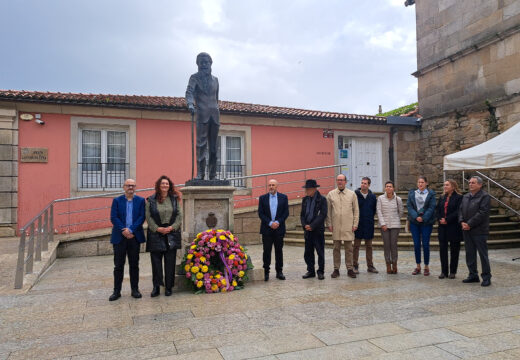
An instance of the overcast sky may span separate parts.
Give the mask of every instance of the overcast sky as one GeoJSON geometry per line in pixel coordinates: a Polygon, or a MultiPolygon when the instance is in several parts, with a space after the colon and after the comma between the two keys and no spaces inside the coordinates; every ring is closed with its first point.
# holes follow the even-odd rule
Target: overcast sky
{"type": "Polygon", "coordinates": [[[213,58],[213,74],[219,78],[221,100],[363,114],[375,114],[380,103],[385,111],[417,101],[417,80],[410,74],[416,70],[415,6],[405,7],[402,0],[199,0],[195,1],[89,0],[0,0],[2,31],[0,38],[0,89],[172,96],[184,96],[189,75],[197,71],[195,59],[198,52],[207,51],[213,58]]]}

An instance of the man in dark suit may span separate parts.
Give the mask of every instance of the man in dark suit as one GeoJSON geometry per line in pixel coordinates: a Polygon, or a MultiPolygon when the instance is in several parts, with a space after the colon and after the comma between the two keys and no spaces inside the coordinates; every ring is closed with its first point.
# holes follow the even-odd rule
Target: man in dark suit
{"type": "Polygon", "coordinates": [[[318,256],[318,279],[324,280],[324,250],[325,240],[324,236],[325,226],[325,220],[327,216],[327,199],[321,195],[317,189],[320,185],[313,179],[309,179],[304,186],[306,195],[302,201],[302,207],[300,217],[302,226],[304,229],[305,247],[304,258],[307,265],[307,273],[302,276],[304,279],[311,278],[316,276],[314,250],[315,249],[318,256]]]}
{"type": "Polygon", "coordinates": [[[142,225],[145,219],[145,199],[134,194],[136,186],[136,182],[132,179],[127,179],[123,186],[125,194],[113,199],[111,210],[111,220],[113,227],[111,237],[114,253],[114,293],[109,297],[109,301],[114,301],[121,297],[121,291],[124,274],[125,257],[128,257],[130,272],[131,296],[135,298],[141,298],[142,296],[138,289],[139,273],[139,261],[140,243],[146,242],[142,225]]]}
{"type": "Polygon", "coordinates": [[[288,200],[287,195],[277,192],[278,183],[275,179],[271,179],[268,184],[268,193],[259,197],[258,214],[261,220],[260,234],[262,234],[263,252],[264,281],[268,281],[271,261],[271,256],[273,244],[275,249],[275,257],[276,279],[285,280],[283,272],[283,239],[286,231],[285,222],[289,215],[288,200]]]}
{"type": "Polygon", "coordinates": [[[209,173],[209,180],[215,179],[216,175],[217,149],[217,139],[220,125],[219,118],[219,108],[218,101],[219,85],[217,77],[213,76],[211,72],[212,59],[208,53],[199,53],[196,59],[196,63],[199,71],[190,77],[185,96],[188,107],[192,115],[196,113],[196,137],[197,179],[204,179],[206,166],[207,162],[209,173]]]}
{"type": "Polygon", "coordinates": [[[459,221],[462,227],[466,253],[466,262],[469,270],[469,274],[467,278],[462,281],[466,283],[480,282],[477,269],[477,251],[480,257],[482,269],[482,281],[481,286],[485,287],[491,285],[491,272],[488,254],[487,242],[489,231],[490,197],[488,193],[482,190],[483,180],[478,176],[472,176],[469,181],[469,192],[463,196],[459,212],[459,221]]]}

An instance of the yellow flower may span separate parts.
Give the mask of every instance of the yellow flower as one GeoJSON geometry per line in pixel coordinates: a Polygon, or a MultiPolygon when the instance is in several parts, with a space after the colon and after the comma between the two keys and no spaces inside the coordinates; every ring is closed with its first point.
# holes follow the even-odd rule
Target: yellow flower
{"type": "Polygon", "coordinates": [[[218,286],[215,284],[214,285],[213,284],[211,288],[213,291],[217,291],[218,290],[218,286]]]}
{"type": "Polygon", "coordinates": [[[221,290],[221,292],[226,292],[227,291],[225,287],[224,286],[221,290]]]}
{"type": "Polygon", "coordinates": [[[202,233],[198,233],[196,237],[197,239],[201,239],[202,235],[202,233]]]}
{"type": "Polygon", "coordinates": [[[237,282],[234,280],[233,279],[232,286],[235,287],[237,286],[237,282]]]}
{"type": "Polygon", "coordinates": [[[210,242],[215,243],[216,243],[216,237],[212,237],[210,240],[210,242]]]}
{"type": "Polygon", "coordinates": [[[243,246],[240,246],[240,249],[243,251],[244,250],[243,246]]]}
{"type": "Polygon", "coordinates": [[[202,279],[204,275],[202,274],[204,273],[199,272],[196,274],[196,278],[199,280],[202,279]]]}
{"type": "Polygon", "coordinates": [[[205,273],[208,271],[208,266],[204,265],[201,267],[202,272],[205,273]]]}
{"type": "Polygon", "coordinates": [[[239,277],[243,277],[245,273],[243,272],[245,271],[240,271],[238,274],[239,277]]]}
{"type": "Polygon", "coordinates": [[[226,280],[224,277],[221,281],[222,284],[225,285],[226,285],[226,280]]]}
{"type": "Polygon", "coordinates": [[[193,258],[193,254],[188,254],[187,257],[187,259],[191,260],[193,258]]]}
{"type": "Polygon", "coordinates": [[[219,238],[219,239],[224,240],[226,240],[226,237],[223,235],[222,234],[219,238]]]}
{"type": "Polygon", "coordinates": [[[243,254],[245,255],[245,256],[246,261],[248,257],[247,254],[243,254]]]}
{"type": "Polygon", "coordinates": [[[194,266],[191,268],[191,272],[194,273],[195,273],[199,272],[199,268],[198,266],[194,266]]]}
{"type": "Polygon", "coordinates": [[[224,232],[226,231],[222,229],[218,229],[217,232],[224,232]]]}
{"type": "Polygon", "coordinates": [[[197,245],[195,243],[193,246],[192,244],[190,248],[192,249],[196,249],[197,245]]]}
{"type": "Polygon", "coordinates": [[[235,256],[233,255],[235,254],[231,254],[229,257],[230,260],[233,260],[235,256]]]}
{"type": "Polygon", "coordinates": [[[234,238],[233,234],[230,234],[229,237],[231,240],[234,240],[234,238]]]}
{"type": "Polygon", "coordinates": [[[200,258],[200,262],[203,262],[203,264],[206,260],[207,259],[203,256],[201,257],[200,258]]]}
{"type": "Polygon", "coordinates": [[[218,274],[214,276],[216,277],[214,278],[220,279],[221,275],[220,274],[218,274]]]}
{"type": "Polygon", "coordinates": [[[199,289],[200,288],[203,286],[203,281],[201,281],[199,280],[196,285],[199,289]]]}
{"type": "Polygon", "coordinates": [[[211,229],[207,229],[209,230],[206,230],[206,232],[210,233],[214,230],[211,229]]]}
{"type": "Polygon", "coordinates": [[[184,268],[187,273],[190,269],[191,267],[191,266],[187,264],[186,264],[184,268]]]}

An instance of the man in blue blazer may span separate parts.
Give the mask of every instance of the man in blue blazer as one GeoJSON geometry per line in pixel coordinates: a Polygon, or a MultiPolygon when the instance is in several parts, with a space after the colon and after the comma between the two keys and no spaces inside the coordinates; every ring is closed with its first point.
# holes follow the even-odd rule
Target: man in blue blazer
{"type": "Polygon", "coordinates": [[[123,186],[125,194],[113,199],[111,210],[111,221],[113,225],[111,240],[114,252],[114,293],[109,297],[109,301],[114,301],[121,297],[121,290],[124,274],[125,259],[128,255],[130,274],[131,292],[131,296],[135,298],[141,298],[142,296],[138,289],[139,273],[139,261],[140,243],[145,242],[143,227],[143,223],[145,219],[145,201],[142,197],[135,195],[136,182],[132,179],[127,179],[123,186]]]}
{"type": "Polygon", "coordinates": [[[275,257],[276,279],[285,280],[283,272],[283,239],[286,231],[285,222],[289,215],[288,200],[286,195],[277,192],[278,182],[272,178],[268,184],[268,193],[259,197],[258,214],[261,220],[260,234],[262,234],[263,252],[264,281],[268,281],[271,261],[271,255],[273,244],[275,249],[275,257]]]}

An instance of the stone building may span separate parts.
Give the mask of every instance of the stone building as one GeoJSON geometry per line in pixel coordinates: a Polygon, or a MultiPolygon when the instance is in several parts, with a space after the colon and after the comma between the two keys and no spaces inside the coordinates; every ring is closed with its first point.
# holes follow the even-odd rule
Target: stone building
{"type": "MultiPolygon", "coordinates": [[[[401,172],[422,173],[430,177],[430,183],[439,183],[442,179],[443,156],[481,143],[506,130],[520,120],[520,0],[416,0],[415,4],[417,36],[417,70],[414,74],[418,79],[418,95],[419,107],[422,118],[422,128],[417,134],[415,159],[408,159],[399,163],[401,172]],[[421,164],[415,168],[414,163],[421,164]]],[[[506,186],[520,192],[520,173],[516,171],[492,171],[485,171],[506,186]]],[[[520,203],[513,202],[514,208],[520,208],[520,203]]]]}

